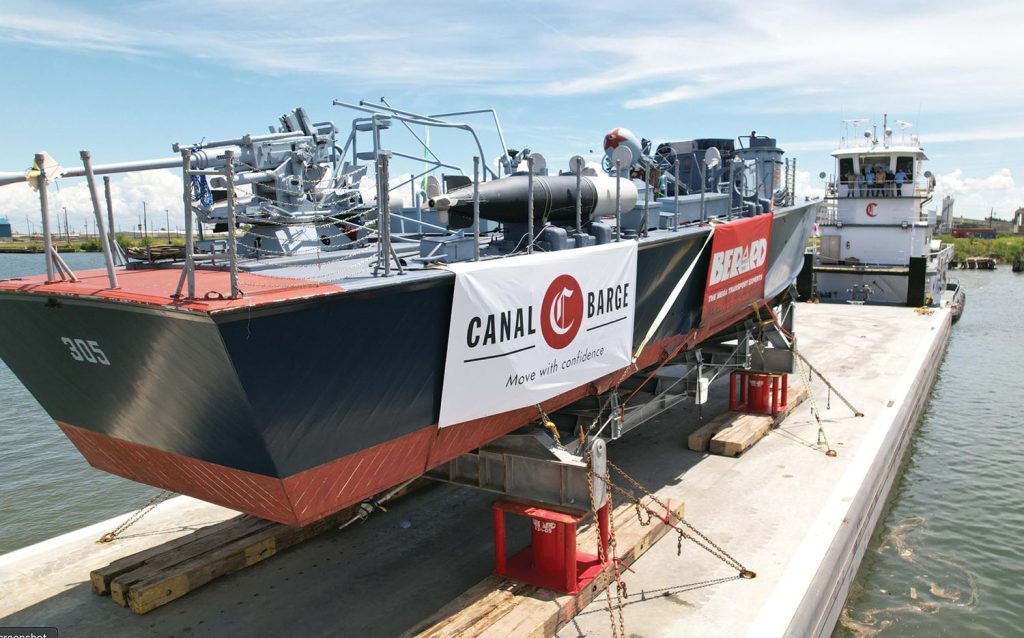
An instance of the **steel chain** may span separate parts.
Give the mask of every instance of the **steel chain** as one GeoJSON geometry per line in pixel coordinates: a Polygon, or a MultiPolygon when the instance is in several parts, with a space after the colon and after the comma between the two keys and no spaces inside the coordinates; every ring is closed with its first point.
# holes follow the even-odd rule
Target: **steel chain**
{"type": "MultiPolygon", "coordinates": [[[[604,547],[598,531],[598,558],[602,565],[606,562],[610,563],[616,583],[616,603],[613,604],[610,584],[605,589],[606,606],[609,614],[609,620],[612,632],[612,638],[627,638],[625,630],[622,598],[624,590],[618,568],[615,551],[614,509],[611,491],[606,491],[606,505],[608,509],[609,531],[609,548],[604,547]],[[616,607],[618,612],[618,624],[616,624],[616,607]],[[607,556],[610,550],[611,556],[607,556]]],[[[594,523],[599,529],[599,518],[598,509],[595,499],[593,480],[594,473],[592,467],[591,457],[588,455],[585,460],[588,465],[587,478],[591,504],[591,511],[594,523]]],[[[601,477],[602,480],[607,482],[607,477],[601,477]]]]}
{"type": "MultiPolygon", "coordinates": [[[[666,512],[666,517],[674,520],[688,529],[692,535],[676,527],[676,532],[681,535],[731,567],[737,569],[744,578],[753,578],[756,574],[747,568],[734,557],[687,521],[674,513],[669,507],[627,473],[608,459],[608,466],[617,472],[645,496],[649,498],[666,512]]],[[[640,499],[610,481],[606,481],[610,488],[624,494],[628,498],[639,504],[640,499]]],[[[649,514],[653,516],[655,514],[648,509],[649,514]]]]}
{"type": "Polygon", "coordinates": [[[101,537],[97,542],[102,543],[112,542],[123,532],[135,524],[162,502],[174,495],[174,493],[164,490],[151,498],[146,505],[138,510],[127,519],[110,532],[101,537]]]}
{"type": "Polygon", "coordinates": [[[837,452],[832,448],[828,440],[820,415],[814,394],[812,390],[812,382],[811,371],[805,368],[801,356],[795,356],[794,358],[797,364],[799,377],[806,390],[811,412],[818,424],[817,443],[819,446],[823,441],[826,447],[825,456],[833,457],[837,456],[837,452]]]}

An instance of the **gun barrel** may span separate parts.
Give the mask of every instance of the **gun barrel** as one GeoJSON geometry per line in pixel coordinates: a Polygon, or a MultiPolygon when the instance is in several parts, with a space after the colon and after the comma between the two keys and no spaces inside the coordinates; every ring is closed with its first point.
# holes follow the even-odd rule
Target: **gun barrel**
{"type": "MultiPolygon", "coordinates": [[[[97,165],[93,166],[93,174],[102,175],[162,169],[172,169],[181,167],[182,160],[180,156],[148,160],[97,165]]],[[[218,148],[214,151],[198,150],[192,154],[192,169],[201,169],[222,168],[226,163],[224,155],[225,148],[218,148]]],[[[26,181],[26,172],[5,172],[0,174],[0,187],[26,181]]],[[[64,167],[62,177],[81,177],[85,175],[84,167],[64,167]]],[[[241,151],[238,147],[230,148],[237,154],[241,151]]]]}

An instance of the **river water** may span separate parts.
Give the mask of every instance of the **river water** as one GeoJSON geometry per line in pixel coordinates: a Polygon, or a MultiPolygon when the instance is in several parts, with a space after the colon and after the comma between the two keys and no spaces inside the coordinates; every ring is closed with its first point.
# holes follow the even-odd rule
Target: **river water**
{"type": "MultiPolygon", "coordinates": [[[[902,636],[1024,636],[1024,462],[1017,418],[1024,413],[1024,403],[1019,392],[1019,363],[1024,357],[1024,319],[1020,312],[1024,295],[1024,277],[1004,268],[993,272],[957,272],[968,293],[967,310],[955,329],[932,396],[915,436],[902,478],[895,485],[882,521],[868,549],[835,637],[902,636]]],[[[5,365],[0,362],[0,554],[140,507],[158,491],[92,469],[5,365]]],[[[41,255],[0,255],[0,278],[37,273],[44,269],[41,255]]],[[[65,255],[72,270],[102,266],[100,254],[65,255]]]]}
{"type": "Polygon", "coordinates": [[[956,325],[929,402],[912,443],[904,473],[893,488],[883,518],[866,553],[839,626],[832,637],[906,636],[925,637],[1024,636],[1024,461],[1021,420],[1024,415],[1024,396],[1021,392],[1021,362],[1024,357],[1024,275],[1015,275],[1005,266],[994,272],[956,271],[967,292],[966,312],[956,325]]]}
{"type": "MultiPolygon", "coordinates": [[[[94,469],[89,465],[4,363],[0,362],[0,554],[115,516],[140,506],[160,491],[94,469]]],[[[42,254],[28,255],[0,254],[0,279],[39,273],[45,270],[42,254]]],[[[102,267],[103,259],[101,254],[64,254],[63,258],[73,270],[102,267]]],[[[146,356],[141,349],[138,356],[146,356]]]]}

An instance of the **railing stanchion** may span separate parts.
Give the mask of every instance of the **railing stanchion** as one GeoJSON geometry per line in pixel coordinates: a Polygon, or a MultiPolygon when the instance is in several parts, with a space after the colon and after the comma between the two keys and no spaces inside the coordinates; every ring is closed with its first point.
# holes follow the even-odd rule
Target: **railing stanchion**
{"type": "Polygon", "coordinates": [[[110,247],[118,265],[124,266],[126,263],[121,248],[117,242],[114,218],[112,207],[112,197],[109,176],[103,176],[105,202],[107,213],[107,221],[109,225],[108,234],[110,243],[110,247]]]}
{"type": "Polygon", "coordinates": [[[621,159],[615,159],[616,191],[615,203],[616,225],[616,231],[615,238],[616,242],[621,241],[621,159]]]}
{"type": "Polygon", "coordinates": [[[581,160],[576,162],[576,164],[573,168],[576,175],[576,199],[575,203],[576,209],[576,231],[577,235],[582,234],[582,193],[581,189],[582,173],[584,164],[581,160]]]}
{"type": "Polygon", "coordinates": [[[527,224],[528,240],[527,253],[532,255],[534,246],[534,159],[532,154],[527,156],[528,181],[527,224]]]}
{"type": "Polygon", "coordinates": [[[38,171],[37,183],[39,194],[42,219],[45,264],[48,284],[54,281],[54,262],[52,254],[52,240],[50,230],[47,185],[47,181],[44,164],[45,155],[41,153],[35,155],[35,164],[38,171]]]}
{"type": "Polygon", "coordinates": [[[674,166],[675,183],[674,190],[674,217],[673,232],[678,231],[679,221],[679,190],[680,186],[679,169],[679,162],[677,157],[674,166]]]}
{"type": "Polygon", "coordinates": [[[182,161],[183,195],[185,234],[185,269],[187,300],[195,297],[195,272],[193,226],[193,218],[191,177],[189,173],[191,161],[191,151],[184,147],[181,151],[182,161]]]}
{"type": "Polygon", "coordinates": [[[83,149],[79,154],[82,160],[96,223],[97,237],[103,254],[108,276],[108,281],[110,288],[115,289],[119,287],[114,267],[110,238],[106,232],[103,214],[100,205],[89,151],[83,149]]]}
{"type": "Polygon", "coordinates": [[[480,203],[479,199],[480,157],[474,156],[474,163],[473,190],[473,221],[474,243],[474,261],[479,261],[480,257],[480,203]]]}
{"type": "Polygon", "coordinates": [[[234,158],[234,151],[228,149],[225,153],[226,164],[225,169],[225,176],[227,183],[226,195],[228,220],[228,240],[231,295],[232,299],[239,297],[238,278],[238,262],[237,257],[235,195],[235,182],[233,162],[234,158]]]}
{"type": "Polygon", "coordinates": [[[640,236],[646,237],[649,233],[649,215],[650,183],[652,170],[649,166],[644,169],[644,181],[645,185],[644,190],[644,200],[642,218],[642,224],[640,236]]]}
{"type": "Polygon", "coordinates": [[[694,162],[697,166],[701,179],[701,188],[700,211],[701,223],[706,223],[705,195],[706,189],[707,167],[703,158],[698,164],[695,153],[694,156],[694,162]]]}

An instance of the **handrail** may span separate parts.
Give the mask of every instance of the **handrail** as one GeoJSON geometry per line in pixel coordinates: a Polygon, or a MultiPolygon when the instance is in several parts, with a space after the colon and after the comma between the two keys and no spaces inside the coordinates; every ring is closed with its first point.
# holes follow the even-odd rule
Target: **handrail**
{"type": "MultiPolygon", "coordinates": [[[[413,124],[443,128],[452,128],[467,131],[473,138],[481,157],[485,155],[483,151],[482,143],[472,126],[465,124],[447,122],[419,115],[409,116],[397,113],[387,115],[379,111],[334,99],[332,105],[369,113],[375,117],[384,116],[413,124]]],[[[483,162],[482,168],[485,174],[489,172],[496,180],[499,176],[483,162]]]]}

